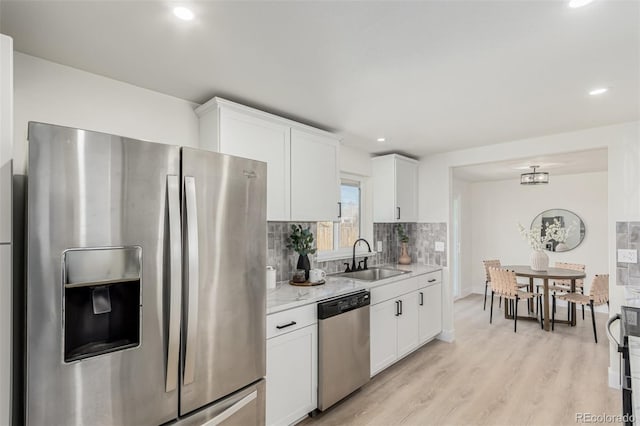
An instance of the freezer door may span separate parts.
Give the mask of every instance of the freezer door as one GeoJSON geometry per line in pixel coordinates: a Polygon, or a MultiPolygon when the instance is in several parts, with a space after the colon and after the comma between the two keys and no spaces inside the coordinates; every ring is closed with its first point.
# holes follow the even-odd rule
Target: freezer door
{"type": "Polygon", "coordinates": [[[184,415],[236,391],[265,376],[266,260],[266,163],[187,148],[182,148],[183,196],[184,279],[180,414],[184,415]]]}
{"type": "Polygon", "coordinates": [[[265,424],[265,382],[264,379],[231,395],[178,421],[175,426],[262,426],[265,424]]]}
{"type": "Polygon", "coordinates": [[[26,414],[29,425],[157,425],[176,418],[178,409],[178,365],[179,337],[174,332],[176,347],[173,366],[168,360],[172,352],[169,346],[170,319],[168,313],[181,295],[171,291],[171,276],[177,277],[177,290],[181,288],[180,217],[180,169],[180,147],[145,142],[104,134],[30,122],[29,136],[27,300],[27,355],[26,414]],[[170,184],[173,180],[174,220],[170,220],[170,184]],[[172,247],[169,235],[172,227],[174,236],[172,247]]]}

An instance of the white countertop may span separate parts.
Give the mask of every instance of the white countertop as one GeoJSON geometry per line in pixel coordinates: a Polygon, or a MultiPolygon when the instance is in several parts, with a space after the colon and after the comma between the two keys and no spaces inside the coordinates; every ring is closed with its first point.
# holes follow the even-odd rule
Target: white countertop
{"type": "Polygon", "coordinates": [[[436,271],[441,270],[442,266],[414,264],[408,265],[389,264],[387,265],[377,265],[373,267],[391,268],[401,270],[410,271],[410,273],[372,282],[328,275],[325,284],[317,286],[294,286],[285,281],[278,283],[275,289],[267,289],[267,314],[271,314],[277,312],[290,309],[309,304],[316,303],[322,300],[329,299],[338,296],[376,287],[412,277],[425,274],[436,271]]]}

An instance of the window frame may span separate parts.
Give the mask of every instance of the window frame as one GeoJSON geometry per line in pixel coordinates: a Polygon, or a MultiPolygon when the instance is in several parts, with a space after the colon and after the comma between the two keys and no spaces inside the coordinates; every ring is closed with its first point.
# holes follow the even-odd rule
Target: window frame
{"type": "MultiPolygon", "coordinates": [[[[368,252],[365,244],[359,243],[356,248],[356,257],[372,256],[376,254],[374,244],[370,237],[373,235],[372,210],[372,205],[369,194],[368,177],[345,173],[341,173],[339,185],[345,183],[359,186],[360,192],[360,221],[359,225],[360,231],[360,238],[365,238],[371,246],[372,253],[368,252]]],[[[316,261],[320,262],[333,260],[346,259],[351,259],[353,255],[353,247],[339,248],[339,221],[333,221],[334,230],[333,250],[319,251],[316,254],[316,261]]]]}

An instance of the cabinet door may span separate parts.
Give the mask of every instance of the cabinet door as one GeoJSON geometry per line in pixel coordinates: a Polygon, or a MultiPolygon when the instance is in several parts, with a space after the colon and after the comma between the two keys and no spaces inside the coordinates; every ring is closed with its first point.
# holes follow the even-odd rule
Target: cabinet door
{"type": "Polygon", "coordinates": [[[339,182],[338,149],[337,139],[310,133],[294,128],[291,132],[291,221],[334,221],[338,220],[339,182]]]}
{"type": "Polygon", "coordinates": [[[419,346],[419,332],[418,327],[419,317],[418,308],[419,300],[418,291],[413,292],[405,295],[400,298],[401,304],[401,313],[398,317],[397,326],[398,330],[397,345],[397,350],[399,359],[419,346]]]}
{"type": "Polygon", "coordinates": [[[396,158],[395,170],[396,176],[396,186],[395,190],[396,196],[396,218],[398,222],[413,222],[417,221],[417,208],[418,204],[417,199],[418,194],[417,163],[400,158],[396,158]]]}
{"type": "Polygon", "coordinates": [[[266,425],[289,425],[300,419],[317,407],[317,323],[267,340],[266,413],[266,425]]]}
{"type": "Polygon", "coordinates": [[[267,221],[288,221],[290,217],[290,174],[289,170],[290,158],[290,127],[248,114],[231,110],[227,108],[222,108],[220,114],[220,152],[231,155],[267,162],[267,221]]]}
{"type": "Polygon", "coordinates": [[[442,330],[442,308],[441,284],[440,283],[418,290],[419,300],[419,323],[420,343],[423,343],[439,334],[442,330]]]}
{"type": "Polygon", "coordinates": [[[394,156],[383,156],[371,159],[372,173],[372,180],[373,212],[374,222],[388,223],[397,221],[397,212],[395,194],[396,189],[395,178],[395,160],[394,156]]]}
{"type": "Polygon", "coordinates": [[[370,359],[372,376],[391,364],[397,359],[397,305],[395,299],[373,305],[370,308],[370,345],[371,354],[370,359]]]}

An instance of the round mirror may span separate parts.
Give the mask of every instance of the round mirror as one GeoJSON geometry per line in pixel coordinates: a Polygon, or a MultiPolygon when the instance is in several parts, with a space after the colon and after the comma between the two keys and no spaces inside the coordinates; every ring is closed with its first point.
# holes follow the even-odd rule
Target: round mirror
{"type": "Polygon", "coordinates": [[[581,218],[573,212],[562,209],[551,209],[542,212],[535,217],[531,224],[531,230],[540,230],[540,235],[543,242],[543,247],[548,251],[559,252],[571,250],[575,248],[583,241],[585,234],[585,225],[581,218]]]}

